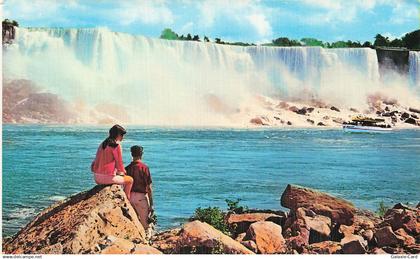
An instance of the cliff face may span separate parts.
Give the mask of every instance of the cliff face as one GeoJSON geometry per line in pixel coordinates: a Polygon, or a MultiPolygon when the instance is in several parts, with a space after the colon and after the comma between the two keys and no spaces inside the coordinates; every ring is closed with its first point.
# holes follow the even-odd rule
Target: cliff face
{"type": "Polygon", "coordinates": [[[409,66],[409,52],[408,50],[386,49],[377,48],[376,51],[381,75],[387,73],[386,70],[391,70],[396,71],[401,74],[408,74],[409,66]]]}
{"type": "Polygon", "coordinates": [[[40,213],[36,218],[20,231],[12,238],[3,243],[3,252],[10,253],[74,254],[89,253],[97,253],[114,251],[119,251],[122,253],[131,253],[139,250],[138,248],[141,244],[146,242],[144,229],[139,221],[133,208],[119,185],[105,186],[99,185],[88,191],[83,192],[71,197],[64,201],[55,204],[40,213]],[[121,249],[121,243],[131,244],[123,246],[130,249],[121,249]]]}

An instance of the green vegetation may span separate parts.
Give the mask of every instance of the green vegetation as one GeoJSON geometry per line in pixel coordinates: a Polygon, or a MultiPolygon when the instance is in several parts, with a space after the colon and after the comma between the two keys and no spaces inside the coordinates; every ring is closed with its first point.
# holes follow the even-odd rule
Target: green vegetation
{"type": "Polygon", "coordinates": [[[376,212],[378,216],[383,217],[389,208],[389,207],[385,205],[383,201],[382,200],[379,204],[378,208],[376,212]]]}
{"type": "Polygon", "coordinates": [[[380,34],[376,34],[375,39],[374,46],[379,47],[394,47],[399,48],[416,49],[420,49],[420,30],[417,30],[406,34],[400,39],[397,38],[391,41],[390,41],[388,37],[385,37],[380,34]]]}
{"type": "Polygon", "coordinates": [[[240,199],[233,200],[225,199],[228,209],[227,211],[223,211],[218,207],[197,208],[193,217],[190,218],[191,221],[196,220],[200,221],[205,222],[226,234],[230,236],[231,230],[225,220],[226,215],[234,213],[240,214],[246,212],[249,208],[246,206],[239,206],[240,199]]]}
{"type": "MultiPolygon", "coordinates": [[[[308,46],[328,48],[358,48],[365,47],[369,48],[384,47],[390,47],[412,49],[420,49],[420,29],[406,34],[400,39],[389,40],[389,38],[385,37],[380,34],[376,34],[374,43],[366,41],[362,44],[361,42],[348,40],[346,41],[324,42],[315,38],[303,38],[299,40],[294,39],[290,39],[286,37],[280,37],[273,40],[269,43],[261,44],[264,46],[308,46]]],[[[182,35],[180,36],[169,28],[167,28],[162,31],[160,38],[170,40],[200,41],[200,37],[197,35],[191,36],[191,34],[187,34],[187,36],[182,35]]],[[[224,41],[220,38],[215,38],[214,43],[218,44],[242,46],[254,46],[257,45],[253,43],[235,42],[228,42],[224,41]]],[[[203,42],[210,42],[210,39],[204,35],[203,42]]]]}
{"type": "Polygon", "coordinates": [[[195,210],[195,213],[191,220],[197,220],[208,223],[210,225],[228,235],[230,234],[228,226],[224,220],[226,213],[221,210],[221,209],[217,207],[213,207],[203,208],[200,207],[195,210]]]}

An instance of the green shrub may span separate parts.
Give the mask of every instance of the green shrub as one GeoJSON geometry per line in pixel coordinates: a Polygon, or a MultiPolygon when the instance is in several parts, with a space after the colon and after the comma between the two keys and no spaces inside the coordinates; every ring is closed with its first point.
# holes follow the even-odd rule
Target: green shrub
{"type": "Polygon", "coordinates": [[[383,217],[389,208],[389,207],[386,206],[382,200],[379,204],[378,208],[376,212],[378,216],[383,217]]]}
{"type": "Polygon", "coordinates": [[[224,219],[226,214],[226,213],[221,210],[221,209],[217,207],[213,207],[203,208],[200,207],[195,210],[195,213],[191,220],[198,220],[204,222],[205,222],[219,230],[228,235],[230,235],[229,229],[224,219]]]}
{"type": "Polygon", "coordinates": [[[246,206],[239,206],[239,201],[240,203],[241,199],[231,200],[227,199],[224,201],[226,201],[228,208],[228,213],[232,213],[239,214],[243,213],[248,210],[248,207],[246,206]]]}

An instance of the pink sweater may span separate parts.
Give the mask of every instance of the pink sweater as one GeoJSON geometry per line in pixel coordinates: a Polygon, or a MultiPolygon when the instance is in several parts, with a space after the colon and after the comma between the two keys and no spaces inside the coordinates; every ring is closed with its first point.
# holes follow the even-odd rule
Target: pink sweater
{"type": "Polygon", "coordinates": [[[97,174],[114,175],[118,172],[126,173],[123,163],[122,156],[122,151],[121,144],[114,148],[109,146],[103,149],[101,144],[98,148],[95,160],[92,162],[91,171],[97,174]]]}

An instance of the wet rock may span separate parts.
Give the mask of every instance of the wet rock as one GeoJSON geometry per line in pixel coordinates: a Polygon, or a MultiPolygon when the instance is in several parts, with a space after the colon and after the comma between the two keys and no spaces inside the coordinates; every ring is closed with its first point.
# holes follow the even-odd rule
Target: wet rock
{"type": "Polygon", "coordinates": [[[258,222],[251,224],[249,228],[245,239],[254,241],[258,247],[258,251],[263,254],[267,254],[286,253],[286,248],[285,241],[282,235],[282,230],[281,226],[271,222],[258,222]]]}
{"type": "Polygon", "coordinates": [[[315,122],[313,120],[309,119],[307,119],[307,123],[308,122],[313,125],[315,122]]]}
{"type": "Polygon", "coordinates": [[[406,119],[410,117],[410,114],[406,112],[404,112],[401,116],[402,119],[406,119]]]}
{"type": "Polygon", "coordinates": [[[270,213],[245,213],[243,214],[232,214],[228,215],[226,220],[229,225],[233,228],[234,228],[236,233],[239,233],[246,232],[251,224],[260,221],[265,221],[268,219],[272,220],[270,221],[275,221],[280,222],[284,221],[284,217],[282,217],[276,214],[270,213]]]}
{"type": "Polygon", "coordinates": [[[410,107],[409,110],[411,112],[419,113],[420,115],[420,109],[418,109],[410,107]]]}
{"type": "Polygon", "coordinates": [[[412,118],[409,118],[404,121],[404,122],[409,124],[416,125],[417,125],[417,121],[416,120],[412,118]]]}
{"type": "Polygon", "coordinates": [[[258,125],[264,125],[264,124],[261,118],[257,117],[256,118],[252,118],[250,121],[250,123],[258,125]]]}
{"type": "Polygon", "coordinates": [[[127,240],[127,242],[138,243],[145,242],[145,232],[137,217],[135,212],[120,186],[116,185],[107,186],[99,185],[90,190],[77,194],[65,200],[55,204],[38,214],[35,219],[20,231],[8,242],[3,244],[3,251],[7,253],[53,253],[59,249],[64,253],[69,254],[94,253],[100,243],[110,236],[127,240]]]}
{"type": "Polygon", "coordinates": [[[388,227],[383,227],[377,230],[374,235],[376,239],[378,247],[392,246],[396,246],[401,243],[402,240],[398,236],[394,234],[391,227],[387,226],[388,227]]]}
{"type": "Polygon", "coordinates": [[[292,106],[288,108],[290,112],[291,111],[297,113],[297,112],[299,109],[299,108],[295,106],[292,106]]]}
{"type": "Polygon", "coordinates": [[[330,109],[334,111],[340,112],[340,111],[337,107],[333,106],[331,106],[330,109]]]}
{"type": "Polygon", "coordinates": [[[252,254],[252,252],[241,244],[208,224],[195,220],[197,221],[190,222],[184,225],[184,226],[179,233],[179,238],[176,245],[175,250],[176,253],[196,253],[203,254],[214,253],[237,254],[252,254]]]}
{"type": "Polygon", "coordinates": [[[314,243],[308,246],[308,253],[321,254],[335,254],[339,253],[342,247],[340,243],[339,242],[329,241],[324,241],[322,242],[314,243]]]}
{"type": "Polygon", "coordinates": [[[343,124],[344,122],[345,121],[341,118],[333,118],[333,120],[332,118],[333,122],[340,124],[343,124]]]}
{"type": "Polygon", "coordinates": [[[416,242],[415,238],[407,234],[406,232],[402,227],[394,232],[397,236],[401,237],[403,239],[401,239],[404,246],[407,246],[414,245],[416,242]]]}
{"type": "Polygon", "coordinates": [[[367,243],[361,236],[355,235],[351,235],[342,239],[340,243],[341,243],[342,247],[342,253],[347,254],[364,254],[366,253],[366,249],[367,243]]]}
{"type": "Polygon", "coordinates": [[[342,199],[334,197],[324,193],[307,188],[289,184],[286,188],[281,197],[281,205],[294,211],[298,208],[303,208],[314,211],[316,214],[328,217],[335,223],[349,225],[353,224],[355,209],[352,204],[342,199]]]}
{"type": "Polygon", "coordinates": [[[327,125],[322,122],[320,122],[316,125],[319,126],[325,126],[327,125]]]}

